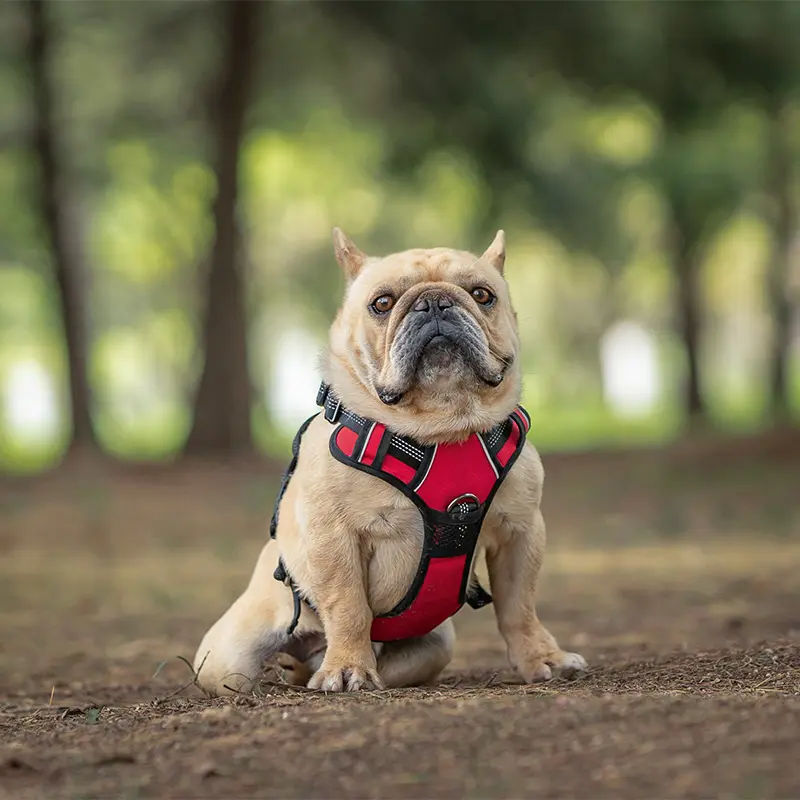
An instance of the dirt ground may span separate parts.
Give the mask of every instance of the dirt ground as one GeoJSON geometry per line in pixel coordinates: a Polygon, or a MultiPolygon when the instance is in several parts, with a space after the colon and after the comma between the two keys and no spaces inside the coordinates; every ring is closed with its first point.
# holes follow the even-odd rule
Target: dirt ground
{"type": "Polygon", "coordinates": [[[177,656],[190,659],[204,631],[243,587],[265,535],[277,474],[266,466],[119,469],[81,463],[34,480],[0,480],[0,797],[17,798],[523,798],[800,798],[800,449],[781,436],[758,441],[609,456],[563,456],[546,459],[545,509],[550,539],[540,597],[540,615],[565,646],[585,654],[593,669],[580,681],[524,687],[508,668],[490,608],[458,614],[458,655],[437,687],[330,696],[278,686],[269,670],[255,695],[208,701],[191,685],[191,671],[177,656]]]}

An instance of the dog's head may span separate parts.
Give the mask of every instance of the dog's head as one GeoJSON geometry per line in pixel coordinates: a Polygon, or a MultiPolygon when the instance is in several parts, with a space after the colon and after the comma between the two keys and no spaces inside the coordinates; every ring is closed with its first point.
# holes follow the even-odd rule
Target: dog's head
{"type": "Polygon", "coordinates": [[[344,301],[331,330],[330,347],[325,368],[326,376],[347,407],[368,418],[380,420],[397,431],[423,441],[459,440],[476,431],[487,430],[507,416],[518,402],[520,389],[517,324],[503,273],[506,240],[501,230],[481,258],[464,251],[443,248],[410,250],[380,258],[367,256],[337,228],[334,232],[335,255],[349,282],[344,301]]]}

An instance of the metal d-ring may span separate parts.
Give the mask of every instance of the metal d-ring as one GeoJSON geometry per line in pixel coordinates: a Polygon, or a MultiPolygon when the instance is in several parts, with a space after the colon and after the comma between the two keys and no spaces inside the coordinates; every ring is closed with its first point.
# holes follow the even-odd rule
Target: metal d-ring
{"type": "Polygon", "coordinates": [[[468,504],[473,504],[477,507],[480,507],[480,501],[476,495],[469,493],[465,493],[452,501],[447,508],[447,512],[451,513],[455,508],[463,503],[468,504]]]}

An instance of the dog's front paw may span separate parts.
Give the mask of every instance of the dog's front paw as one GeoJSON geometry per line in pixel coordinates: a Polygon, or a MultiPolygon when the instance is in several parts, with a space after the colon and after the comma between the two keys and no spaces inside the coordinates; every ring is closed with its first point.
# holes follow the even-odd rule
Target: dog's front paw
{"type": "Polygon", "coordinates": [[[363,689],[378,689],[383,688],[383,684],[375,668],[366,665],[356,664],[328,664],[324,662],[308,682],[308,688],[329,692],[356,691],[363,689]]]}
{"type": "Polygon", "coordinates": [[[556,678],[575,679],[585,673],[588,669],[588,665],[585,659],[579,654],[557,650],[542,656],[530,660],[525,664],[520,664],[518,668],[526,683],[531,683],[547,681],[556,678]]]}

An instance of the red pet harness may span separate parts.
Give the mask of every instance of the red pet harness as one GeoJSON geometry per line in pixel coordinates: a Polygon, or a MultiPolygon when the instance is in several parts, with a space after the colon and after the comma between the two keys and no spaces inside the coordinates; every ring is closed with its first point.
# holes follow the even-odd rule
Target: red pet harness
{"type": "MultiPolygon", "coordinates": [[[[383,424],[363,418],[344,408],[327,386],[323,385],[317,399],[326,420],[336,426],[330,438],[330,452],[337,460],[381,479],[398,489],[416,505],[422,516],[424,531],[423,549],[416,575],[404,598],[389,612],[373,619],[371,641],[384,642],[424,636],[456,613],[465,602],[478,609],[491,601],[491,597],[476,583],[469,584],[473,557],[483,521],[496,492],[523,448],[530,423],[528,413],[520,406],[502,423],[486,433],[471,435],[465,442],[425,446],[392,433],[383,424]]],[[[293,458],[284,476],[271,528],[271,536],[275,535],[280,500],[295,466],[301,436],[311,419],[300,428],[293,446],[293,458]]],[[[288,582],[295,595],[295,618],[288,633],[293,633],[299,615],[302,590],[294,584],[281,563],[276,571],[276,579],[288,582]]]]}

